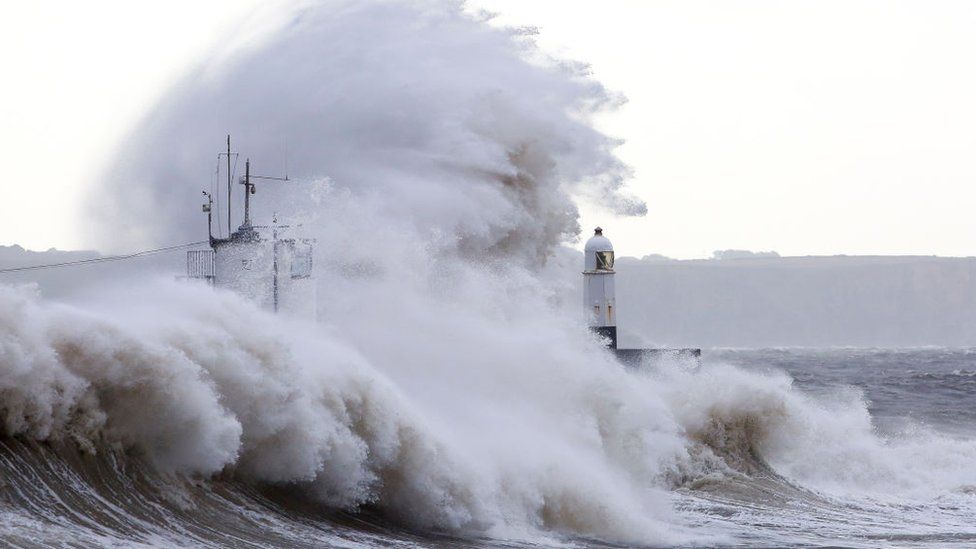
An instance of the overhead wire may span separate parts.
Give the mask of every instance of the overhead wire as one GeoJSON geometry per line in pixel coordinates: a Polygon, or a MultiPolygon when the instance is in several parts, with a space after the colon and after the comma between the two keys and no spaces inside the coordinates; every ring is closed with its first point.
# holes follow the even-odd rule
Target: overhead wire
{"type": "Polygon", "coordinates": [[[124,260],[196,246],[208,244],[208,240],[195,242],[141,251],[129,254],[110,256],[81,260],[47,264],[8,268],[0,269],[0,274],[7,273],[46,269],[54,268],[75,266],[105,262],[111,262],[124,260]]]}
{"type": "MultiPolygon", "coordinates": [[[[208,240],[141,251],[129,254],[101,257],[82,260],[7,268],[0,269],[0,274],[18,272],[84,265],[98,263],[119,261],[201,245],[209,244],[208,240]]],[[[217,208],[216,212],[218,232],[218,236],[222,236],[222,226],[220,200],[220,193],[216,191],[219,185],[220,165],[220,157],[218,153],[215,172],[211,176],[211,195],[217,208]]],[[[238,165],[239,154],[233,152],[234,161],[231,173],[231,179],[235,178],[238,165]]]]}

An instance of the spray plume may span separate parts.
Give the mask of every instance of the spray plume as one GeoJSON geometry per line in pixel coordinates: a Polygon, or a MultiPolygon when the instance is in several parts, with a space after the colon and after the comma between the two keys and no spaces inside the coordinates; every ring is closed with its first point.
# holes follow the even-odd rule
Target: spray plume
{"type": "MultiPolygon", "coordinates": [[[[339,509],[372,509],[418,528],[548,541],[553,532],[623,541],[670,543],[689,540],[684,519],[672,510],[672,489],[769,470],[768,465],[829,491],[825,463],[845,463],[858,448],[869,449],[866,466],[851,473],[875,489],[916,490],[911,462],[899,475],[908,488],[869,475],[879,462],[892,467],[891,450],[872,433],[859,397],[845,399],[841,423],[825,419],[822,403],[795,393],[786,379],[723,367],[691,372],[665,364],[655,373],[626,372],[588,333],[578,317],[571,278],[579,265],[566,263],[558,246],[579,232],[572,196],[582,196],[625,214],[641,214],[644,205],[619,192],[628,170],[611,155],[615,143],[587,123],[595,110],[614,103],[612,96],[573,66],[544,60],[525,35],[491,27],[455,3],[419,2],[336,2],[297,7],[258,42],[202,65],[176,87],[123,147],[108,190],[119,209],[104,212],[103,240],[117,245],[198,238],[198,191],[191,186],[213,161],[214,146],[228,130],[261,170],[270,172],[287,136],[290,175],[302,180],[282,188],[277,199],[260,187],[256,218],[289,211],[317,241],[320,323],[302,324],[263,313],[235,294],[161,280],[116,285],[73,307],[45,303],[27,289],[0,291],[0,387],[3,434],[35,440],[71,440],[95,453],[118,445],[170,475],[232,478],[288,490],[339,509]],[[790,451],[794,439],[810,453],[790,451]]],[[[971,481],[972,443],[939,444],[952,485],[971,481]]],[[[924,452],[926,444],[914,444],[902,452],[924,452]]]]}

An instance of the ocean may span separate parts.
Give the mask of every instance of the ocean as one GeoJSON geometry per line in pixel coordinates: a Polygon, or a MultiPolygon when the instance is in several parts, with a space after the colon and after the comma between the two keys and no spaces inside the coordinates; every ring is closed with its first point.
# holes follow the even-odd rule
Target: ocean
{"type": "MultiPolygon", "coordinates": [[[[224,189],[249,164],[256,175],[289,177],[288,182],[258,179],[248,212],[256,225],[286,224],[313,246],[316,323],[271,314],[227,289],[174,280],[184,256],[159,269],[135,269],[137,259],[59,269],[46,287],[0,284],[0,541],[11,547],[271,547],[906,546],[976,545],[976,433],[972,430],[975,366],[968,350],[706,350],[700,365],[663,360],[628,371],[589,332],[581,305],[579,237],[597,214],[609,240],[624,232],[623,218],[650,212],[643,198],[679,181],[642,181],[616,153],[623,137],[601,132],[598,117],[623,104],[625,97],[599,83],[586,63],[554,58],[535,44],[531,28],[506,28],[455,0],[332,0],[271,5],[234,25],[165,89],[120,141],[86,191],[78,230],[98,249],[136,252],[224,237],[243,220],[241,188],[224,189]],[[214,160],[232,134],[236,168],[214,160]],[[211,222],[201,213],[202,189],[214,198],[211,222]]],[[[615,304],[621,317],[638,310],[635,287],[622,284],[615,304]]],[[[749,314],[784,305],[773,294],[749,314]]],[[[244,258],[242,270],[260,269],[262,262],[244,258]]],[[[639,231],[639,239],[654,247],[656,235],[639,231]]]]}
{"type": "MultiPolygon", "coordinates": [[[[89,449],[72,440],[38,441],[17,435],[0,438],[0,541],[11,547],[207,546],[212,547],[532,547],[562,545],[575,547],[640,546],[859,547],[976,546],[976,349],[769,349],[705,351],[701,365],[649,363],[642,372],[619,371],[620,378],[646,378],[668,386],[662,396],[684,429],[681,437],[690,460],[641,488],[666,491],[664,537],[642,541],[628,531],[618,540],[572,532],[568,525],[596,519],[577,516],[547,530],[544,519],[532,521],[539,529],[499,538],[488,525],[471,525],[458,529],[421,527],[404,514],[411,512],[410,502],[394,511],[380,502],[364,502],[353,509],[324,504],[303,482],[272,483],[257,481],[232,467],[210,476],[165,473],[137,452],[101,441],[89,449]]],[[[574,513],[571,500],[561,510],[543,509],[538,513],[574,513]]]]}
{"type": "Polygon", "coordinates": [[[736,543],[749,546],[936,547],[976,546],[976,463],[971,452],[976,435],[976,350],[928,348],[924,349],[805,349],[729,350],[709,352],[705,363],[728,363],[752,371],[786,373],[791,381],[792,390],[820,403],[809,417],[799,418],[797,437],[811,437],[800,446],[814,455],[797,457],[795,450],[781,451],[791,443],[779,440],[772,449],[762,437],[749,441],[742,477],[729,476],[679,489],[679,506],[705,524],[730,532],[736,543]],[[845,405],[832,412],[830,403],[838,399],[856,403],[853,411],[845,405]]]}

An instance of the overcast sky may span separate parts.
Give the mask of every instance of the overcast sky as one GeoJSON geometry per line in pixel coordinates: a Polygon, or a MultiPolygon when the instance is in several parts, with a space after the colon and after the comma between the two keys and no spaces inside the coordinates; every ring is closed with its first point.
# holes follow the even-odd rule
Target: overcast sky
{"type": "MultiPolygon", "coordinates": [[[[615,219],[581,204],[584,228],[601,223],[622,255],[657,253],[678,257],[703,257],[718,249],[776,250],[783,254],[911,254],[976,255],[976,63],[976,3],[965,1],[643,1],[607,0],[600,2],[478,0],[470,5],[500,13],[497,23],[540,27],[539,42],[550,53],[591,63],[594,76],[630,99],[622,109],[599,120],[600,128],[628,142],[618,152],[636,171],[630,188],[649,203],[647,218],[615,219]]],[[[91,0],[84,2],[4,2],[0,7],[0,145],[4,191],[0,206],[0,244],[18,243],[34,249],[87,247],[76,228],[85,221],[78,203],[118,142],[188,64],[199,58],[258,2],[254,0],[142,2],[91,0]]]]}

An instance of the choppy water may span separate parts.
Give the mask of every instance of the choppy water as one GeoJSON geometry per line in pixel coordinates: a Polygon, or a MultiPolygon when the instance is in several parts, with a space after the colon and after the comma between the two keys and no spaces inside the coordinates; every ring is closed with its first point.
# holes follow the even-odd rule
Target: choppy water
{"type": "MultiPolygon", "coordinates": [[[[672,411],[686,427],[687,447],[701,459],[670,481],[669,498],[676,513],[668,519],[685,539],[677,545],[908,547],[976,546],[976,427],[973,422],[976,405],[976,350],[847,350],[709,351],[697,371],[688,374],[685,365],[650,365],[646,376],[669,386],[672,411]],[[705,394],[681,394],[693,385],[711,387],[705,394]],[[742,396],[744,382],[755,394],[742,396]],[[868,418],[868,431],[859,421],[868,418]]],[[[0,540],[13,547],[166,546],[264,547],[373,546],[534,546],[560,543],[578,546],[614,545],[563,531],[513,541],[474,531],[416,528],[382,507],[367,503],[349,511],[322,504],[301,487],[250,481],[230,468],[214,476],[163,474],[133,451],[105,444],[93,455],[70,440],[42,442],[7,436],[0,440],[0,540]]],[[[662,542],[648,539],[649,547],[662,542]]]]}
{"type": "MultiPolygon", "coordinates": [[[[826,462],[816,475],[795,475],[791,467],[762,466],[760,470],[740,478],[724,478],[714,484],[680,490],[680,506],[706,524],[733,531],[736,542],[752,545],[797,545],[865,547],[976,546],[976,491],[972,474],[976,466],[971,453],[946,471],[947,453],[976,441],[976,353],[971,349],[907,349],[903,350],[865,349],[810,350],[806,349],[740,350],[712,351],[705,362],[733,364],[752,371],[787,371],[796,390],[828,401],[852,390],[860,393],[879,444],[860,447],[857,440],[848,442],[858,451],[842,454],[852,462],[826,462]],[[901,490],[915,481],[932,483],[933,490],[901,490]],[[962,475],[951,479],[939,478],[941,473],[962,475]],[[889,454],[879,464],[878,452],[889,454]]],[[[817,416],[825,425],[810,425],[811,431],[844,423],[845,417],[817,416]]],[[[821,444],[838,443],[825,438],[821,444]]]]}
{"type": "MultiPolygon", "coordinates": [[[[594,80],[584,64],[555,60],[535,47],[527,30],[498,28],[453,0],[295,2],[279,13],[259,12],[181,79],[135,128],[105,172],[90,223],[105,243],[131,250],[204,239],[198,199],[227,132],[260,173],[275,174],[285,140],[293,184],[261,187],[250,211],[257,224],[269,224],[277,211],[316,243],[317,324],[295,322],[262,312],[232,293],[140,275],[126,281],[117,269],[79,290],[84,270],[67,271],[58,294],[73,305],[51,303],[30,290],[0,286],[0,541],[19,547],[203,546],[226,547],[589,545],[685,546],[748,545],[942,546],[976,544],[976,437],[971,428],[975,367],[968,351],[724,351],[707,354],[701,369],[665,362],[628,372],[595,341],[579,317],[579,257],[562,246],[579,236],[579,201],[619,215],[643,215],[647,206],[625,191],[631,170],[612,153],[619,141],[594,129],[594,116],[622,99],[594,80]]],[[[229,202],[239,212],[241,193],[223,198],[212,176],[216,233],[240,221],[219,218],[229,202]]]]}

